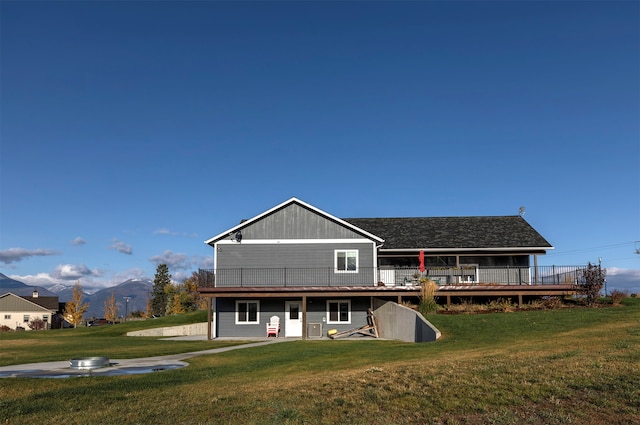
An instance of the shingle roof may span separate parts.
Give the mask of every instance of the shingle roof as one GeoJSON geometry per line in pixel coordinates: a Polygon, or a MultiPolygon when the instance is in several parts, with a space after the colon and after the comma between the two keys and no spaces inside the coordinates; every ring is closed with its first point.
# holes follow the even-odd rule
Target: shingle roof
{"type": "Polygon", "coordinates": [[[59,310],[59,298],[56,296],[41,296],[37,297],[29,296],[20,296],[24,299],[32,302],[40,306],[50,310],[59,310]]]}
{"type": "Polygon", "coordinates": [[[491,248],[553,248],[548,242],[520,216],[483,216],[481,217],[425,217],[403,218],[350,218],[344,220],[385,240],[382,249],[468,248],[472,249],[491,248]]]}

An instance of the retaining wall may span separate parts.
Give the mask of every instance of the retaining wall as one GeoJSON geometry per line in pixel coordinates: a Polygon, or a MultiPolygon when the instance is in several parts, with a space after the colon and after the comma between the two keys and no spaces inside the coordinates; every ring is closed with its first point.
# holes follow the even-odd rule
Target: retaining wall
{"type": "Polygon", "coordinates": [[[374,315],[376,321],[380,338],[401,340],[407,342],[425,342],[434,341],[441,337],[441,332],[429,322],[417,311],[393,302],[387,302],[374,310],[374,315]]]}
{"type": "Polygon", "coordinates": [[[159,337],[182,336],[203,335],[207,335],[207,322],[199,323],[194,324],[177,326],[156,328],[137,331],[128,332],[126,336],[150,336],[159,337]]]}

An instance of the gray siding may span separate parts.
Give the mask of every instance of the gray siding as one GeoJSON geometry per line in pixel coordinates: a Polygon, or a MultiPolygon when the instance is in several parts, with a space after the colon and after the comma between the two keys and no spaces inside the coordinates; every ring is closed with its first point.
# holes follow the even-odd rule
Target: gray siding
{"type": "Polygon", "coordinates": [[[362,238],[363,236],[344,226],[328,219],[298,204],[292,204],[282,209],[278,210],[256,222],[242,229],[243,239],[339,239],[362,238]]]}
{"type": "Polygon", "coordinates": [[[237,243],[217,245],[216,287],[247,286],[310,286],[373,285],[377,282],[374,260],[375,245],[371,242],[357,242],[351,243],[305,243],[263,244],[237,243]],[[335,249],[358,250],[358,273],[335,273],[334,268],[335,249]]]}
{"type": "Polygon", "coordinates": [[[0,312],[42,312],[47,313],[51,311],[55,312],[55,310],[48,310],[47,308],[37,305],[12,294],[8,294],[0,297],[0,312]]]}
{"type": "MultiPolygon", "coordinates": [[[[266,324],[271,316],[276,315],[280,316],[281,330],[281,337],[285,336],[285,302],[296,299],[277,299],[269,298],[255,299],[260,301],[259,324],[249,324],[235,325],[235,310],[236,300],[228,298],[217,298],[216,303],[216,336],[221,337],[266,337],[266,324]]],[[[367,325],[367,310],[370,306],[370,297],[365,297],[351,298],[351,323],[340,325],[326,323],[327,312],[326,307],[327,298],[307,299],[307,323],[321,323],[324,337],[329,329],[335,329],[340,332],[367,325]]],[[[347,298],[337,298],[343,300],[347,298]]]]}

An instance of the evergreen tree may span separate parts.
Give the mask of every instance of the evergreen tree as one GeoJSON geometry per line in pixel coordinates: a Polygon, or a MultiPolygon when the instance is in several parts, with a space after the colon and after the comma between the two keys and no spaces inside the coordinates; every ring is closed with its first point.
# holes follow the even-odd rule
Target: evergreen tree
{"type": "Polygon", "coordinates": [[[158,316],[164,316],[167,311],[167,304],[168,298],[166,290],[166,286],[171,285],[171,276],[169,272],[167,264],[159,264],[157,267],[154,279],[154,284],[151,299],[151,307],[153,315],[158,316]]]}

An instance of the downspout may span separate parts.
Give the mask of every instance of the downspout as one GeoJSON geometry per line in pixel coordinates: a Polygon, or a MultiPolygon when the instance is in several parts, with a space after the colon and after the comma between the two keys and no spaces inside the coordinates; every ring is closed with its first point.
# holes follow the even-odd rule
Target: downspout
{"type": "Polygon", "coordinates": [[[384,244],[384,242],[379,245],[375,245],[374,258],[374,286],[377,286],[378,282],[379,281],[380,281],[379,269],[378,258],[378,251],[384,244]]]}

